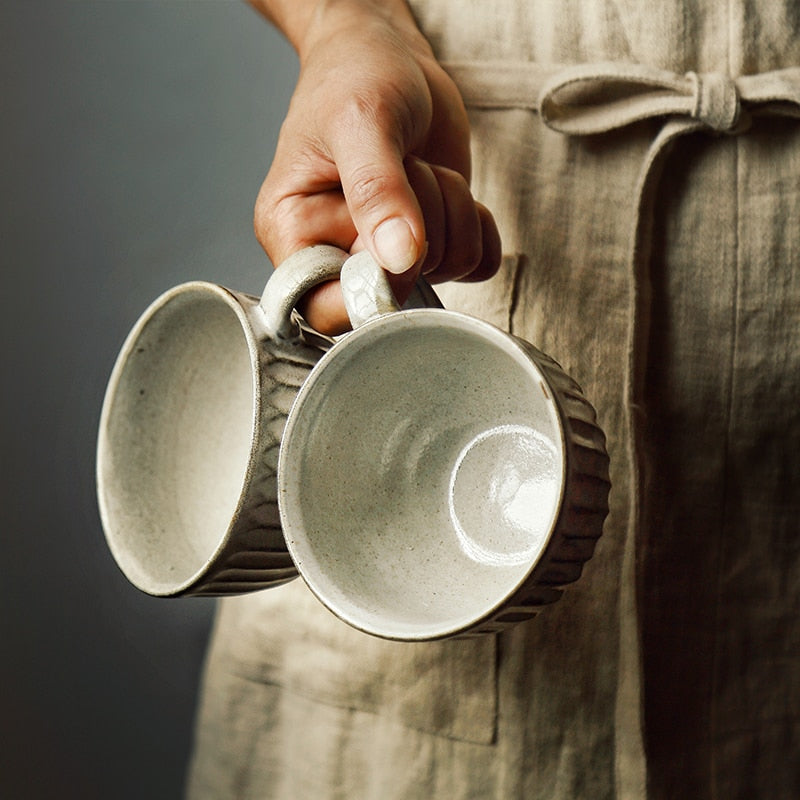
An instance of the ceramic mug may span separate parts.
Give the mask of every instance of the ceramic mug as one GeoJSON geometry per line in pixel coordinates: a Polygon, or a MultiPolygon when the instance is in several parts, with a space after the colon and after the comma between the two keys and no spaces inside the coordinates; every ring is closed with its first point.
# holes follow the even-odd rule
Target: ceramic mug
{"type": "Polygon", "coordinates": [[[440,308],[399,310],[384,275],[366,252],[348,259],[341,271],[342,288],[354,330],[340,339],[319,361],[299,391],[287,421],[277,467],[280,516],[287,547],[306,584],[329,609],[352,626],[379,637],[415,641],[496,631],[527,619],[561,596],[563,587],[577,579],[601,532],[608,509],[608,458],[594,409],[557,363],[526,342],[476,318],[440,308]]]}
{"type": "Polygon", "coordinates": [[[287,413],[301,384],[331,342],[301,326],[293,312],[296,302],[312,286],[337,276],[347,255],[336,247],[318,246],[298,252],[273,273],[260,299],[206,282],[189,282],[167,291],[144,312],[125,341],[112,372],[101,413],[97,454],[98,501],[107,542],[121,570],[139,589],[156,596],[213,595],[250,591],[283,583],[298,575],[283,540],[278,514],[276,476],[279,445],[287,413]]]}

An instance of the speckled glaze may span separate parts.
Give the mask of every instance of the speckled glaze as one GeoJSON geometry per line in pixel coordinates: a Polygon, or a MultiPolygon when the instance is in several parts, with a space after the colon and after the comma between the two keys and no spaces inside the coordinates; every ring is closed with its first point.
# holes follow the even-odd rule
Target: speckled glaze
{"type": "MultiPolygon", "coordinates": [[[[354,328],[323,356],[297,395],[286,425],[278,470],[280,516],[288,548],[307,585],[330,610],[356,628],[380,637],[413,641],[496,632],[528,618],[560,597],[565,586],[576,580],[593,552],[608,511],[608,457],[595,412],[575,382],[551,359],[533,346],[473,317],[439,308],[398,310],[383,273],[366,254],[357,254],[342,267],[343,294],[354,328]]],[[[428,305],[439,305],[430,292],[428,305]]]]}
{"type": "Polygon", "coordinates": [[[286,417],[298,390],[331,341],[300,327],[292,311],[297,300],[313,285],[337,276],[347,255],[334,247],[309,248],[291,257],[271,277],[261,299],[205,282],[190,282],[167,291],[147,309],[128,336],[111,375],[101,415],[97,456],[98,501],[107,542],[121,570],[139,589],[156,596],[219,595],[251,591],[284,583],[298,574],[283,540],[278,513],[276,476],[279,447],[286,417]]]}

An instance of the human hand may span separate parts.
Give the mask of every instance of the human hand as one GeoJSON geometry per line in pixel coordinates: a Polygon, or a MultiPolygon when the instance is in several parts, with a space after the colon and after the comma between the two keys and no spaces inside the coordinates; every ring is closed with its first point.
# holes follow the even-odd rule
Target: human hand
{"type": "MultiPolygon", "coordinates": [[[[318,5],[309,18],[303,34],[295,39],[301,66],[299,80],[280,134],[273,164],[259,194],[255,212],[255,233],[274,265],[303,247],[326,242],[353,253],[366,248],[387,271],[398,299],[404,301],[421,271],[431,283],[453,280],[484,280],[499,268],[501,250],[499,234],[490,212],[474,200],[469,189],[470,164],[468,120],[457,88],[436,61],[403,2],[353,1],[318,5]]],[[[337,281],[310,292],[302,309],[308,323],[321,332],[335,335],[350,327],[337,281]]]]}

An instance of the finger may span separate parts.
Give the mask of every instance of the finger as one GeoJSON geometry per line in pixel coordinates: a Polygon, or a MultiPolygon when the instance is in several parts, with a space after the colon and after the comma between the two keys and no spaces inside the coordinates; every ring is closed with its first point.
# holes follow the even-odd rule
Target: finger
{"type": "Polygon", "coordinates": [[[434,101],[432,105],[432,119],[428,130],[429,134],[424,143],[422,151],[414,151],[429,163],[442,165],[458,172],[469,182],[471,170],[471,157],[469,139],[469,120],[459,90],[449,75],[437,65],[433,68],[424,67],[426,76],[434,101]]]}
{"type": "Polygon", "coordinates": [[[351,326],[343,300],[340,282],[336,280],[326,282],[308,291],[298,303],[298,309],[308,324],[317,331],[326,335],[333,336],[346,332],[351,326]]]}
{"type": "Polygon", "coordinates": [[[336,137],[331,144],[331,155],[337,166],[344,195],[357,232],[378,263],[387,271],[397,274],[413,269],[423,253],[426,236],[422,210],[407,177],[403,161],[404,155],[396,142],[376,125],[361,117],[352,125],[343,127],[348,135],[336,137]]]}
{"type": "Polygon", "coordinates": [[[444,204],[445,243],[443,256],[438,265],[428,276],[432,282],[441,282],[461,279],[473,272],[481,262],[483,249],[481,219],[467,183],[463,176],[457,172],[440,166],[433,166],[432,170],[440,189],[444,204]]]}
{"type": "Polygon", "coordinates": [[[274,200],[268,178],[257,199],[254,217],[254,230],[257,238],[274,265],[278,266],[289,256],[306,246],[317,244],[330,244],[348,251],[357,234],[343,195],[339,188],[320,192],[291,194],[274,200]]]}
{"type": "MultiPolygon", "coordinates": [[[[350,329],[351,325],[343,300],[340,281],[336,280],[324,283],[308,291],[298,304],[298,309],[305,319],[315,330],[328,335],[338,335],[350,329]]],[[[419,270],[419,264],[402,274],[388,273],[388,279],[396,300],[400,306],[407,300],[414,286],[419,270]]],[[[354,244],[353,253],[364,249],[358,241],[354,244]]],[[[423,250],[422,261],[426,257],[423,250]]]]}
{"type": "Polygon", "coordinates": [[[416,196],[422,212],[425,226],[427,253],[421,267],[422,274],[427,274],[437,268],[444,254],[446,229],[444,201],[441,190],[432,169],[427,163],[416,157],[408,157],[405,163],[409,183],[416,196]]]}
{"type": "Polygon", "coordinates": [[[502,259],[502,243],[497,225],[491,212],[482,204],[476,202],[476,208],[479,216],[481,227],[482,253],[480,261],[473,271],[457,279],[462,282],[475,282],[487,280],[497,273],[502,259]]]}

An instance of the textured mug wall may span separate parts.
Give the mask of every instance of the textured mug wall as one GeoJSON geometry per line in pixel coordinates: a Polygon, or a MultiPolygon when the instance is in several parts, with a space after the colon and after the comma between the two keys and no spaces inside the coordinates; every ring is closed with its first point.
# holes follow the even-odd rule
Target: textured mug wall
{"type": "Polygon", "coordinates": [[[252,206],[271,157],[296,73],[295,55],[279,36],[242,2],[218,2],[5,0],[0,7],[0,89],[3,123],[0,127],[2,301],[2,516],[0,602],[2,709],[0,716],[0,797],[179,798],[189,749],[195,696],[213,608],[213,600],[159,600],[138,593],[117,570],[102,538],[94,492],[94,446],[102,393],[118,349],[136,317],[161,290],[196,277],[259,293],[270,267],[252,234],[252,206]]]}

